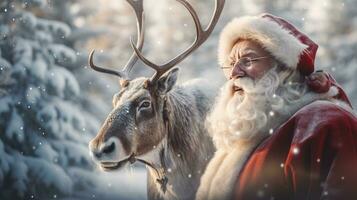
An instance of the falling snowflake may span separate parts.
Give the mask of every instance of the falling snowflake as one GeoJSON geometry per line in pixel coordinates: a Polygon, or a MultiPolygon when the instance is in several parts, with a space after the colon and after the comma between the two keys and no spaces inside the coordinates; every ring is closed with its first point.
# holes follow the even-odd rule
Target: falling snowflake
{"type": "Polygon", "coordinates": [[[261,198],[264,197],[264,191],[262,190],[258,190],[257,195],[260,199],[261,198]]]}
{"type": "Polygon", "coordinates": [[[275,113],[272,111],[270,111],[269,114],[270,116],[274,116],[275,113]]]}
{"type": "Polygon", "coordinates": [[[299,148],[295,147],[293,149],[293,154],[296,155],[299,153],[299,148]]]}

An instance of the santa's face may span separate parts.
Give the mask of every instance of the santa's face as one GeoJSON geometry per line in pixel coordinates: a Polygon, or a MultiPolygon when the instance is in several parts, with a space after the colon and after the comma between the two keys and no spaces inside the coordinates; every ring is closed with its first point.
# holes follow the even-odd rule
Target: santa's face
{"type": "Polygon", "coordinates": [[[229,79],[222,89],[221,93],[218,98],[214,107],[208,118],[209,127],[214,139],[215,143],[220,146],[220,144],[229,145],[230,142],[240,140],[249,140],[257,136],[259,137],[258,133],[266,134],[265,128],[268,122],[274,114],[269,114],[274,112],[272,107],[281,107],[281,98],[274,94],[280,83],[280,79],[277,67],[278,63],[263,49],[257,43],[245,40],[237,43],[232,51],[235,57],[230,56],[233,59],[241,59],[249,57],[250,59],[263,58],[249,63],[249,65],[242,66],[236,65],[234,69],[229,74],[229,79]]]}
{"type": "Polygon", "coordinates": [[[222,88],[221,92],[216,101],[216,103],[207,119],[209,130],[217,147],[231,147],[236,146],[236,142],[255,141],[256,138],[266,137],[288,117],[291,110],[295,109],[294,105],[296,104],[305,91],[303,83],[299,83],[300,76],[292,70],[284,67],[281,63],[276,60],[265,50],[257,43],[248,40],[238,41],[233,48],[229,59],[235,62],[230,68],[225,68],[225,74],[228,80],[222,88]],[[239,61],[248,57],[256,61],[251,61],[246,64],[239,61]]]}
{"type": "Polygon", "coordinates": [[[227,79],[234,79],[244,77],[248,77],[254,80],[258,80],[263,77],[265,73],[271,69],[273,61],[272,56],[256,42],[249,40],[238,40],[236,44],[233,47],[230,54],[227,59],[223,67],[225,75],[227,79]]]}

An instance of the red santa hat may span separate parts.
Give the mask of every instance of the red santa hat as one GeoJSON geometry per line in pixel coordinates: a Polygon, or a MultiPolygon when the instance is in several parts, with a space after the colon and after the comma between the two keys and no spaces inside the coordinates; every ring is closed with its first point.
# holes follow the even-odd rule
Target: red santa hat
{"type": "Polygon", "coordinates": [[[256,16],[247,16],[234,19],[224,27],[221,34],[218,49],[218,56],[219,64],[222,66],[228,57],[235,43],[240,39],[249,39],[257,42],[264,48],[273,55],[276,59],[285,64],[286,67],[296,70],[307,77],[307,84],[312,90],[318,93],[322,93],[327,92],[332,85],[338,89],[338,93],[334,97],[345,102],[352,107],[350,101],[340,85],[338,85],[331,75],[325,72],[319,73],[321,72],[314,73],[314,63],[318,45],[314,42],[306,35],[300,31],[290,23],[283,19],[267,13],[256,16]]]}
{"type": "Polygon", "coordinates": [[[299,70],[302,74],[307,76],[314,71],[314,63],[315,57],[318,47],[311,39],[287,21],[281,18],[268,14],[264,14],[257,16],[247,16],[233,19],[230,23],[228,23],[221,33],[218,50],[218,56],[219,64],[222,65],[228,57],[235,43],[240,39],[249,39],[257,42],[261,45],[278,60],[283,63],[289,68],[299,70]]]}

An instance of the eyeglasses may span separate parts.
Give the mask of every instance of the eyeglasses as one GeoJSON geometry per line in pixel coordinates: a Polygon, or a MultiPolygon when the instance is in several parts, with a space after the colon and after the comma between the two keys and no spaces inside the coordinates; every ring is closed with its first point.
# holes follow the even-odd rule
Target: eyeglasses
{"type": "Polygon", "coordinates": [[[236,62],[233,61],[230,65],[229,67],[220,67],[223,69],[228,69],[233,68],[237,65],[244,69],[245,68],[247,68],[251,66],[252,64],[252,62],[262,59],[269,58],[268,56],[264,56],[264,57],[253,58],[247,57],[243,57],[241,58],[236,62]]]}

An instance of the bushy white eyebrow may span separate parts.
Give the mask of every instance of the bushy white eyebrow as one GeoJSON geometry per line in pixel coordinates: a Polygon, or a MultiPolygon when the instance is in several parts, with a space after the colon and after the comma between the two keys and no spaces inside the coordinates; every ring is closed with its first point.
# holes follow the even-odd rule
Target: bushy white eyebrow
{"type": "Polygon", "coordinates": [[[245,49],[241,51],[240,52],[240,57],[241,57],[248,54],[253,54],[258,55],[257,52],[251,49],[245,49]]]}
{"type": "Polygon", "coordinates": [[[237,51],[237,49],[234,54],[234,57],[230,56],[230,58],[234,60],[239,59],[239,58],[244,56],[248,54],[251,54],[258,55],[258,54],[255,50],[248,48],[245,49],[237,51]]]}

